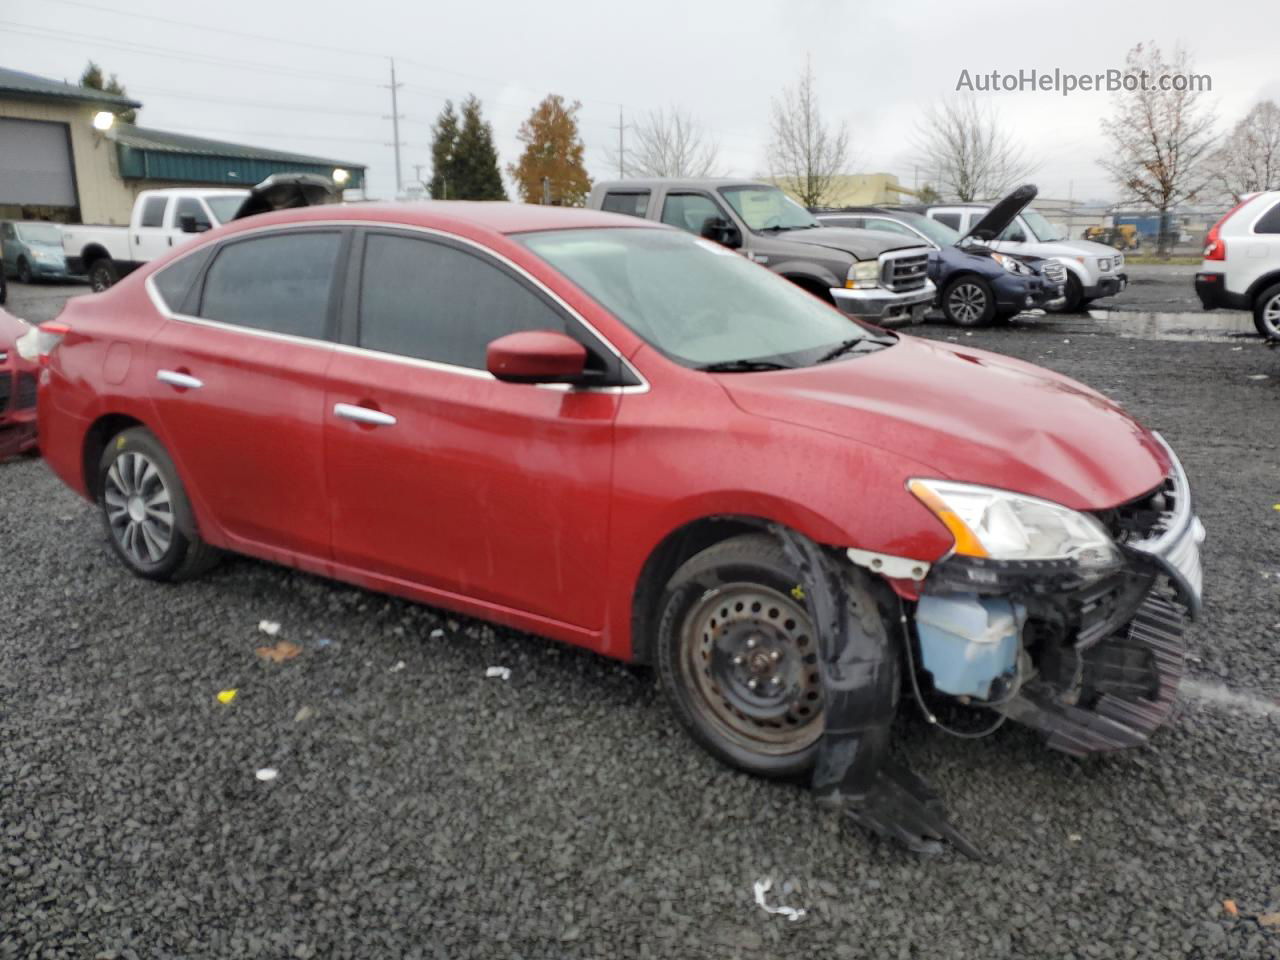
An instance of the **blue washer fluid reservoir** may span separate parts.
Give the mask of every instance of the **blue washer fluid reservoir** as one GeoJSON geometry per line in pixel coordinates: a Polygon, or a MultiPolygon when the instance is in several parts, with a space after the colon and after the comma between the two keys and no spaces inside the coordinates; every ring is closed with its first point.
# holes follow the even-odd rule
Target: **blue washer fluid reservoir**
{"type": "Polygon", "coordinates": [[[989,699],[992,681],[1001,676],[1015,674],[1022,627],[1026,617],[1025,608],[1004,598],[982,597],[975,594],[922,595],[916,610],[916,622],[921,654],[921,664],[932,675],[935,688],[950,695],[989,699]]]}

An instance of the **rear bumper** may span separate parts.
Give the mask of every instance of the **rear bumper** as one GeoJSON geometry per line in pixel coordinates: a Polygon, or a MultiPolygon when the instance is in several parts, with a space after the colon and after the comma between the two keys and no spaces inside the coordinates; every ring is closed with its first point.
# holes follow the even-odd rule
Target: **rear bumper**
{"type": "Polygon", "coordinates": [[[830,292],[838,308],[849,316],[883,325],[898,323],[920,322],[936,295],[936,288],[932,281],[926,281],[921,288],[907,292],[894,292],[882,287],[854,290],[842,288],[832,288],[830,292]]]}
{"type": "Polygon", "coordinates": [[[1203,272],[1196,274],[1194,284],[1196,293],[1204,309],[1209,310],[1220,308],[1249,311],[1253,306],[1245,295],[1230,292],[1226,288],[1224,275],[1219,273],[1203,272]]]}

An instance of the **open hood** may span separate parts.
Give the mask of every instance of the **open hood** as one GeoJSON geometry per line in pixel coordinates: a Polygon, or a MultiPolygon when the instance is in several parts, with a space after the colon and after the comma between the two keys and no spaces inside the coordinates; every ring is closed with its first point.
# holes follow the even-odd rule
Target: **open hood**
{"type": "Polygon", "coordinates": [[[955,243],[959,247],[969,240],[974,240],[986,243],[995,239],[1034,200],[1038,193],[1038,188],[1032,184],[1026,184],[1018,187],[997,203],[955,243]]]}
{"type": "Polygon", "coordinates": [[[291,174],[273,174],[252,188],[232,219],[236,220],[265,212],[339,202],[342,195],[332,180],[318,175],[295,173],[291,174]]]}

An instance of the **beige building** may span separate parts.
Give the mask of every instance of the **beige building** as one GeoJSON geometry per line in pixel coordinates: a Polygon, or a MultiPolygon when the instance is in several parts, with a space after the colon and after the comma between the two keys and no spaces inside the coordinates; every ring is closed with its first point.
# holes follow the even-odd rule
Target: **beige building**
{"type": "Polygon", "coordinates": [[[142,105],[130,99],[0,67],[0,219],[44,219],[62,222],[128,224],[136,194],[145,189],[186,185],[250,186],[277,172],[315,173],[332,178],[341,173],[346,188],[361,188],[364,182],[364,165],[170,133],[119,122],[116,115],[142,105]]]}
{"type": "MultiPolygon", "coordinates": [[[[888,173],[869,173],[865,174],[840,174],[835,176],[824,206],[838,207],[851,206],[870,206],[913,202],[915,195],[914,191],[901,185],[895,175],[888,173]]],[[[795,198],[799,197],[784,179],[776,179],[775,183],[795,198]]]]}

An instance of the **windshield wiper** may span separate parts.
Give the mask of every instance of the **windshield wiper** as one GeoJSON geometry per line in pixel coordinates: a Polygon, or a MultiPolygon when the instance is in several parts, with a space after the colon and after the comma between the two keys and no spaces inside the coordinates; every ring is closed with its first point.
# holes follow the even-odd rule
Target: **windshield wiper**
{"type": "Polygon", "coordinates": [[[694,369],[706,372],[749,372],[771,370],[793,369],[792,366],[774,361],[754,359],[737,359],[733,360],[715,362],[699,366],[694,369]]]}
{"type": "Polygon", "coordinates": [[[864,352],[868,352],[892,345],[895,341],[893,339],[870,336],[861,336],[861,337],[844,340],[816,360],[815,365],[831,361],[848,354],[864,352]]]}
{"type": "Polygon", "coordinates": [[[761,232],[773,232],[786,231],[817,228],[821,224],[803,224],[801,225],[776,225],[761,228],[761,232]]]}

